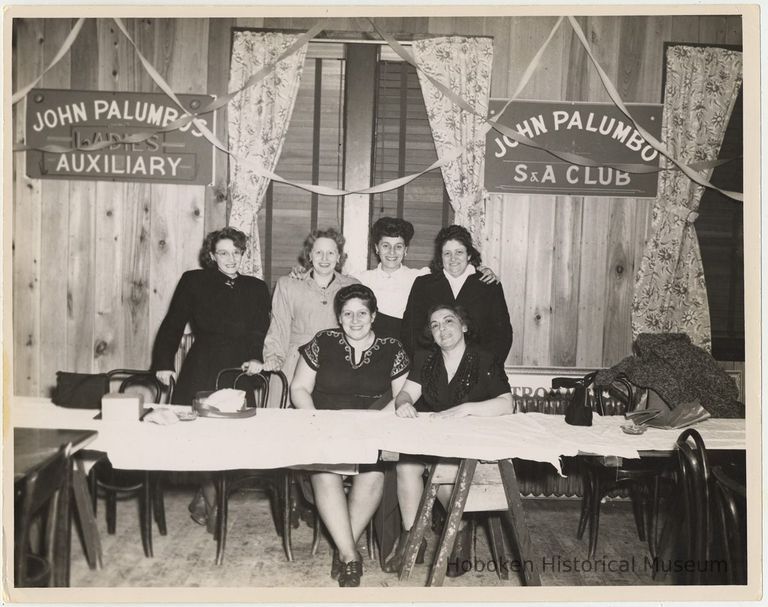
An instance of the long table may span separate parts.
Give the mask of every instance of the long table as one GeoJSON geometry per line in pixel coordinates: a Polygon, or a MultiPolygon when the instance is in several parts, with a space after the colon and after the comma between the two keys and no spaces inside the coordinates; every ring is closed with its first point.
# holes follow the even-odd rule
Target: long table
{"type": "MultiPolygon", "coordinates": [[[[99,411],[56,407],[48,399],[16,397],[12,400],[11,421],[13,426],[98,430],[98,436],[90,448],[106,452],[113,466],[121,469],[183,471],[193,470],[214,471],[245,468],[270,469],[303,464],[374,463],[380,451],[494,461],[517,458],[550,463],[560,471],[560,457],[584,454],[637,458],[642,454],[673,452],[680,431],[651,429],[641,435],[628,435],[621,431],[622,416],[595,416],[592,427],[567,426],[562,416],[530,413],[491,418],[440,418],[424,415],[416,419],[402,419],[390,412],[374,411],[322,411],[262,409],[253,417],[241,419],[221,419],[203,418],[164,426],[138,421],[117,423],[94,419],[99,411]]],[[[746,449],[744,419],[711,419],[696,425],[709,449],[746,449]]]]}
{"type": "MultiPolygon", "coordinates": [[[[591,427],[568,426],[562,416],[530,413],[490,418],[443,418],[424,416],[414,419],[399,418],[391,412],[373,411],[324,411],[260,409],[254,417],[239,419],[218,419],[204,418],[163,426],[140,421],[116,423],[95,419],[97,411],[59,408],[46,399],[16,397],[12,403],[11,419],[14,426],[96,429],[99,433],[91,448],[106,452],[114,468],[142,470],[191,471],[220,471],[234,469],[270,469],[307,464],[375,463],[381,450],[462,460],[462,473],[469,484],[476,460],[499,462],[510,512],[514,514],[513,532],[522,561],[536,562],[511,461],[515,458],[551,463],[559,471],[562,457],[586,454],[638,459],[641,455],[672,453],[680,431],[652,429],[641,435],[628,435],[621,431],[622,416],[595,416],[591,427]]],[[[709,449],[744,450],[746,445],[744,420],[710,419],[696,425],[709,449]]],[[[526,582],[538,583],[537,571],[526,582]]]]}

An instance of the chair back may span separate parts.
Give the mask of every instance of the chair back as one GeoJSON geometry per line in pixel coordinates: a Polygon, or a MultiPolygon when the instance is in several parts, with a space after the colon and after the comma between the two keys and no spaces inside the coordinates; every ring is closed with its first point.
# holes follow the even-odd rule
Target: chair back
{"type": "Polygon", "coordinates": [[[287,407],[288,397],[288,384],[287,379],[281,371],[263,371],[259,374],[249,375],[243,372],[241,368],[225,368],[218,373],[216,381],[216,390],[226,387],[242,389],[246,392],[246,406],[261,408],[266,407],[269,401],[270,381],[270,376],[276,376],[280,382],[281,388],[279,403],[279,408],[283,409],[287,407]]]}
{"type": "Polygon", "coordinates": [[[693,563],[692,572],[688,572],[682,581],[688,584],[700,585],[706,581],[705,570],[710,560],[710,532],[711,528],[710,473],[706,449],[703,439],[696,429],[689,428],[683,431],[676,441],[678,460],[678,478],[680,494],[682,501],[682,528],[685,538],[685,548],[684,559],[693,563]]]}
{"type": "Polygon", "coordinates": [[[107,375],[110,386],[117,384],[117,391],[121,393],[134,393],[143,395],[145,402],[160,404],[172,403],[175,382],[172,377],[167,387],[159,381],[154,371],[129,369],[115,369],[108,372],[107,375]]]}
{"type": "Polygon", "coordinates": [[[34,470],[27,475],[20,501],[16,503],[15,514],[14,567],[14,578],[16,587],[45,586],[50,584],[53,549],[52,533],[59,525],[57,519],[60,514],[62,500],[69,499],[69,495],[64,495],[63,491],[70,465],[71,442],[61,448],[34,470]],[[30,529],[35,518],[47,510],[48,518],[43,537],[43,558],[32,554],[29,547],[30,539],[30,529]],[[29,564],[36,564],[38,569],[32,577],[29,564]]]}
{"type": "Polygon", "coordinates": [[[727,561],[727,583],[743,585],[747,583],[746,524],[746,487],[742,480],[738,479],[723,466],[717,466],[712,469],[713,490],[715,497],[717,516],[720,526],[720,536],[722,544],[723,554],[727,561]]]}

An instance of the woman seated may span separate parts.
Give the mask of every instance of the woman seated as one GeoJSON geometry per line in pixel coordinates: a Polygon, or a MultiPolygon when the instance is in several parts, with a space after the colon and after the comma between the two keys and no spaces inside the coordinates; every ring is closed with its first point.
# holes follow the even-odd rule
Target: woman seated
{"type": "MultiPolygon", "coordinates": [[[[497,416],[513,413],[514,408],[510,387],[501,361],[491,353],[473,344],[469,320],[461,306],[439,305],[430,309],[425,333],[433,342],[431,349],[418,351],[412,369],[404,386],[395,399],[396,415],[410,419],[427,412],[443,417],[476,416],[497,416]]],[[[422,461],[406,456],[397,464],[397,485],[403,528],[396,553],[385,565],[385,571],[400,571],[407,535],[415,520],[423,489],[422,477],[425,465],[422,461]]],[[[464,531],[469,529],[464,525],[458,537],[454,555],[463,555],[470,542],[464,531]]],[[[445,500],[450,495],[450,487],[444,486],[438,495],[445,500]]]]}
{"type": "MultiPolygon", "coordinates": [[[[301,356],[291,386],[292,403],[298,409],[369,409],[387,393],[397,394],[404,383],[410,366],[409,359],[398,339],[377,337],[371,329],[377,310],[376,298],[369,288],[357,283],[340,289],[334,299],[334,309],[340,328],[320,331],[311,341],[300,348],[301,356]]],[[[310,477],[317,509],[335,544],[330,575],[342,586],[359,586],[363,571],[362,558],[357,549],[357,542],[380,503],[383,486],[383,473],[378,465],[354,466],[336,466],[314,467],[310,477]],[[354,474],[349,495],[345,494],[343,474],[354,474]]],[[[392,408],[391,400],[386,406],[392,408]]]]}

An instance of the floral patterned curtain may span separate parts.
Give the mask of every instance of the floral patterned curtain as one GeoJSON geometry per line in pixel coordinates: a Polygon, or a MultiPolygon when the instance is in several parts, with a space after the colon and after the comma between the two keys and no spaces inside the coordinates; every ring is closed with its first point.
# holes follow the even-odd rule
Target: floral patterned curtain
{"type": "MultiPolygon", "coordinates": [[[[276,69],[256,84],[247,88],[230,102],[228,117],[230,150],[235,156],[247,159],[272,172],[276,167],[297,95],[307,49],[306,45],[280,62],[276,69]]],[[[229,225],[243,231],[248,237],[248,246],[240,272],[262,277],[261,251],[258,232],[257,217],[270,180],[257,175],[246,166],[235,161],[230,163],[230,194],[232,203],[229,225]]],[[[281,53],[295,41],[298,35],[267,32],[236,32],[233,44],[230,73],[230,90],[235,90],[243,86],[249,76],[267,64],[274,62],[281,53]]]]}
{"type": "MultiPolygon", "coordinates": [[[[678,170],[667,170],[660,173],[658,196],[653,206],[651,231],[636,279],[632,309],[633,339],[641,333],[686,332],[694,344],[709,351],[711,347],[711,330],[705,281],[699,246],[694,226],[703,189],[678,170]]],[[[693,163],[716,159],[742,80],[742,56],[740,52],[708,47],[675,46],[668,48],[665,95],[662,124],[662,139],[673,157],[685,163],[693,163]]],[[[661,167],[674,169],[673,164],[662,157],[661,167]]],[[[712,169],[704,176],[709,180],[712,169]]]]}
{"type": "Polygon", "coordinates": [[[452,36],[418,40],[413,45],[414,58],[419,70],[420,83],[438,157],[442,157],[454,148],[470,146],[467,152],[456,160],[441,167],[444,182],[455,213],[455,222],[468,228],[476,245],[483,242],[484,217],[482,188],[485,146],[484,122],[480,118],[461,109],[429,82],[422,71],[448,87],[483,116],[487,115],[493,55],[492,41],[488,38],[472,38],[452,36]]]}

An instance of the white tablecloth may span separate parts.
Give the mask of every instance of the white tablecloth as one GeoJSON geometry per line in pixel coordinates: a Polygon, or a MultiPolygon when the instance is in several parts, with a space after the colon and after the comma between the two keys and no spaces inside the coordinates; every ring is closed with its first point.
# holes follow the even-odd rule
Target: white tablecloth
{"type": "MultiPolygon", "coordinates": [[[[98,430],[98,436],[89,448],[107,452],[114,467],[128,469],[175,470],[218,470],[244,468],[263,469],[305,464],[374,463],[380,450],[404,453],[488,460],[519,458],[550,463],[559,469],[560,456],[573,456],[579,453],[637,458],[640,452],[671,452],[681,431],[649,429],[645,434],[636,436],[623,433],[618,426],[625,421],[622,416],[595,417],[592,427],[567,426],[562,416],[531,413],[491,418],[439,418],[424,416],[414,419],[400,419],[391,412],[369,411],[321,411],[260,409],[254,417],[242,419],[218,419],[204,418],[164,426],[143,422],[116,423],[93,419],[99,411],[61,408],[44,399],[16,397],[12,400],[11,417],[13,427],[81,428],[98,430]]],[[[709,449],[745,449],[745,420],[708,420],[696,425],[709,449]]]]}

